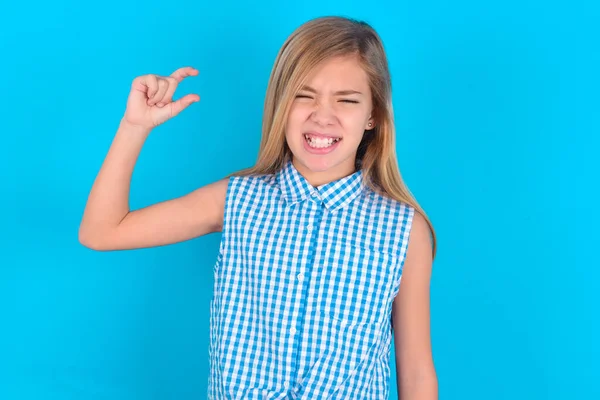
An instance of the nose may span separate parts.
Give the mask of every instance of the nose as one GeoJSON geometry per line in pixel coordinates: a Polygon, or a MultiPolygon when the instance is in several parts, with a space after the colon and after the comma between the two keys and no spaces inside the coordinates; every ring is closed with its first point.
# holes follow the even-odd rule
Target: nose
{"type": "Polygon", "coordinates": [[[311,120],[316,123],[324,126],[329,125],[335,122],[335,114],[333,109],[328,102],[324,101],[316,102],[313,112],[311,114],[311,120]]]}

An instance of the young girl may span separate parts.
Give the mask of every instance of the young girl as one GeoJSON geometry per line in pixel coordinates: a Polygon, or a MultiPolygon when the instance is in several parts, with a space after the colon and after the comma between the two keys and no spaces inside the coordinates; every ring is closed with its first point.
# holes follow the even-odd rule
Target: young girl
{"type": "Polygon", "coordinates": [[[172,100],[178,82],[199,72],[191,67],[181,68],[170,76],[146,75],[135,78],[120,126],[91,191],[80,228],[80,243],[95,250],[130,249],[171,244],[215,232],[223,232],[219,252],[214,268],[214,292],[211,306],[209,399],[388,399],[392,332],[395,345],[398,392],[403,400],[437,400],[437,381],[430,344],[429,286],[436,239],[432,225],[401,179],[396,158],[390,75],[382,42],[374,29],[364,22],[338,17],[326,17],[309,21],[296,30],[283,45],[274,64],[266,96],[262,138],[256,165],[180,197],[130,212],[128,202],[131,176],[142,145],[153,128],[173,117],[200,98],[195,94],[172,100]]]}

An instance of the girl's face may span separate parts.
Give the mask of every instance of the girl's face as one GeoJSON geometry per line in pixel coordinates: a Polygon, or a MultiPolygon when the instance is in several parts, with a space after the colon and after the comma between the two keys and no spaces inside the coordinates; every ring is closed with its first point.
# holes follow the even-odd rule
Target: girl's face
{"type": "Polygon", "coordinates": [[[294,99],[288,116],[285,136],[293,156],[293,163],[296,168],[314,187],[339,179],[354,172],[356,152],[365,131],[374,127],[375,123],[371,117],[372,107],[372,98],[367,75],[360,65],[356,56],[346,56],[327,60],[310,75],[305,86],[294,99]]]}

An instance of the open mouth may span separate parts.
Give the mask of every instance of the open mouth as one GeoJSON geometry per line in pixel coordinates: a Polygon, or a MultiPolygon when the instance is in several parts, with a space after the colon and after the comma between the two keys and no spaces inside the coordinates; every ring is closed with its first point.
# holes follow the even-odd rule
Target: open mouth
{"type": "Polygon", "coordinates": [[[332,146],[341,140],[341,138],[325,138],[317,137],[306,134],[303,135],[303,136],[310,147],[315,148],[327,148],[332,146]]]}

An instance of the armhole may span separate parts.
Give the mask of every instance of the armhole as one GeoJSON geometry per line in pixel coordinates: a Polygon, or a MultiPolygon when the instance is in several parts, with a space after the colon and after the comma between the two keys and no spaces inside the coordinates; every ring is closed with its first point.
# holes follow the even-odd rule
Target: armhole
{"type": "Polygon", "coordinates": [[[401,214],[400,229],[401,240],[398,259],[397,279],[395,281],[393,292],[393,298],[397,297],[401,283],[404,265],[406,258],[410,236],[412,229],[412,224],[415,212],[415,208],[405,203],[401,214]]]}
{"type": "Polygon", "coordinates": [[[213,267],[213,272],[214,274],[218,273],[223,262],[223,260],[225,245],[229,230],[230,220],[231,198],[232,198],[231,194],[234,180],[236,176],[229,177],[225,198],[223,218],[223,222],[222,226],[220,243],[216,261],[213,267]]]}

